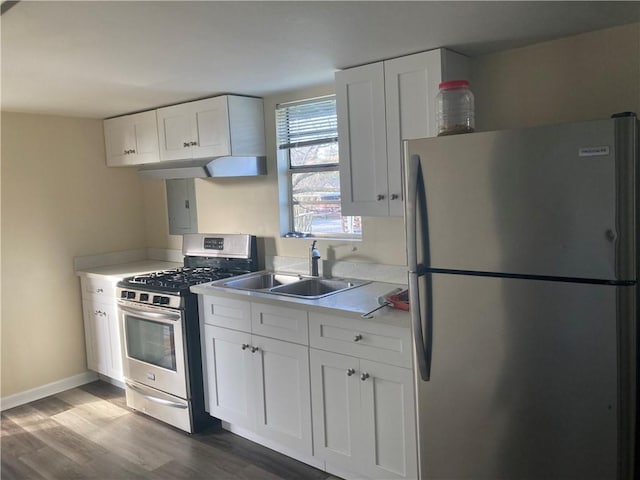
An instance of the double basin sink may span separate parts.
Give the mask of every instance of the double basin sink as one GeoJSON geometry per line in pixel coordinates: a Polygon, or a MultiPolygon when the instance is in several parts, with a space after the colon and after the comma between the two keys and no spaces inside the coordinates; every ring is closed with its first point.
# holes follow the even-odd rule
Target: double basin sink
{"type": "Polygon", "coordinates": [[[367,281],[313,277],[299,275],[261,271],[235,278],[219,284],[219,286],[236,289],[275,294],[307,299],[317,299],[355,288],[368,283],[367,281]]]}

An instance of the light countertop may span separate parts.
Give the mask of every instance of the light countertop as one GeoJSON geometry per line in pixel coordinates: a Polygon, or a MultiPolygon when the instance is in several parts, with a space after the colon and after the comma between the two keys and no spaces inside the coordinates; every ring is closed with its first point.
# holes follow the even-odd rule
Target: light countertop
{"type": "Polygon", "coordinates": [[[92,267],[75,271],[78,276],[96,277],[106,279],[119,281],[124,278],[140,274],[175,268],[184,266],[182,263],[171,262],[158,260],[141,260],[137,261],[111,265],[92,267]]]}
{"type": "MultiPolygon", "coordinates": [[[[378,297],[385,295],[396,289],[406,289],[405,285],[373,281],[363,285],[317,299],[306,299],[255,291],[234,289],[221,286],[224,280],[192,286],[191,291],[198,294],[221,296],[277,305],[285,307],[298,308],[321,313],[328,313],[358,319],[362,319],[361,315],[369,312],[379,306],[378,297]]],[[[410,318],[408,312],[390,307],[385,307],[371,314],[370,321],[410,327],[410,318]]]]}

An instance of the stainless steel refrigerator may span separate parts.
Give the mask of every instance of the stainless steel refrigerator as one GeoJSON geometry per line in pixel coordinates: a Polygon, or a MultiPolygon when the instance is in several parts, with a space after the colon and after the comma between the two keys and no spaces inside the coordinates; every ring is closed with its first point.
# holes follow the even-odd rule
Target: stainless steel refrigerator
{"type": "Polygon", "coordinates": [[[638,122],[634,116],[599,121],[414,140],[405,144],[406,227],[411,311],[414,332],[420,478],[445,480],[621,480],[634,478],[637,392],[637,328],[638,122]]]}

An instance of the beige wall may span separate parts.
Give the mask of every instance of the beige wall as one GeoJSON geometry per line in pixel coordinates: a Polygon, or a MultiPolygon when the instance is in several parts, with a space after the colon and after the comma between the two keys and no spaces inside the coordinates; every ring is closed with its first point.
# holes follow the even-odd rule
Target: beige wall
{"type": "MultiPolygon", "coordinates": [[[[7,396],[83,372],[86,368],[79,283],[73,272],[72,257],[142,247],[181,248],[181,238],[168,235],[164,181],[140,180],[133,169],[105,168],[101,121],[47,116],[2,113],[2,375],[1,396],[7,396]]],[[[476,96],[478,127],[482,130],[601,118],[622,110],[640,111],[640,23],[628,26],[581,35],[479,58],[472,60],[472,87],[476,96]]],[[[331,93],[331,85],[265,98],[269,175],[261,178],[196,181],[200,231],[254,233],[265,239],[261,247],[266,255],[306,256],[308,241],[279,238],[274,122],[275,103],[331,93]]],[[[400,265],[405,263],[402,218],[379,219],[365,218],[363,242],[320,242],[323,257],[331,244],[336,259],[400,265]]]]}
{"type": "Polygon", "coordinates": [[[472,89],[475,95],[477,126],[479,130],[490,130],[606,118],[614,113],[622,111],[633,111],[640,115],[640,22],[626,26],[589,33],[477,58],[472,61],[472,89]]]}
{"type": "MultiPolygon", "coordinates": [[[[250,233],[259,237],[261,253],[271,256],[275,255],[297,257],[308,256],[309,240],[281,238],[278,208],[278,192],[275,129],[275,106],[280,103],[333,94],[333,84],[286,93],[265,98],[265,128],[268,162],[268,175],[263,177],[243,178],[195,179],[198,215],[199,232],[250,233]]],[[[331,249],[331,259],[395,265],[406,265],[404,243],[403,218],[363,218],[363,241],[318,241],[318,247],[323,257],[327,259],[329,245],[331,249]]],[[[154,215],[155,221],[147,221],[147,236],[152,246],[159,248],[181,248],[181,237],[168,235],[168,225],[166,221],[166,204],[164,182],[159,180],[144,180],[145,199],[149,204],[162,205],[162,215],[154,215]]]]}
{"type": "MultiPolygon", "coordinates": [[[[608,117],[612,113],[624,110],[640,111],[640,23],[627,26],[585,34],[473,59],[471,63],[471,81],[476,100],[477,125],[479,130],[498,129],[608,117]]],[[[242,179],[196,180],[199,231],[254,233],[263,239],[263,251],[268,255],[303,257],[307,255],[308,240],[279,238],[278,193],[276,166],[274,107],[278,103],[333,93],[333,84],[265,98],[265,126],[268,156],[268,177],[242,179]]],[[[325,259],[330,245],[336,259],[398,265],[406,264],[402,218],[364,218],[363,223],[363,242],[319,241],[320,252],[325,259]]],[[[154,222],[147,222],[147,236],[154,245],[161,248],[180,248],[180,238],[169,236],[164,213],[154,222]]],[[[145,196],[149,204],[165,204],[163,183],[159,181],[146,181],[145,196]]]]}
{"type": "Polygon", "coordinates": [[[84,372],[86,367],[79,281],[73,271],[73,257],[144,247],[143,200],[138,175],[131,169],[106,168],[105,161],[102,121],[2,112],[2,230],[2,293],[1,396],[7,396],[84,372]]]}

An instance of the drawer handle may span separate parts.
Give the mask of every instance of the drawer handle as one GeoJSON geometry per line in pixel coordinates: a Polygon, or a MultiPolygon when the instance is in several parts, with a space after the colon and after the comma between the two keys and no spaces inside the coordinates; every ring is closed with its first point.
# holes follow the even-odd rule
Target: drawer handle
{"type": "Polygon", "coordinates": [[[251,349],[251,353],[254,353],[258,351],[259,349],[259,347],[252,346],[251,349]]]}
{"type": "Polygon", "coordinates": [[[356,334],[354,337],[354,342],[358,342],[362,340],[362,338],[363,338],[361,334],[356,334]]]}
{"type": "Polygon", "coordinates": [[[355,374],[356,370],[352,368],[348,368],[346,372],[347,376],[351,376],[355,374]]]}
{"type": "Polygon", "coordinates": [[[244,350],[245,350],[251,346],[248,344],[242,344],[241,349],[244,350]]]}
{"type": "Polygon", "coordinates": [[[367,372],[365,372],[361,374],[360,378],[362,381],[366,381],[370,376],[367,372]]]}

